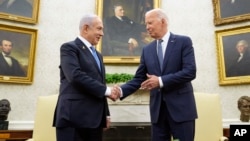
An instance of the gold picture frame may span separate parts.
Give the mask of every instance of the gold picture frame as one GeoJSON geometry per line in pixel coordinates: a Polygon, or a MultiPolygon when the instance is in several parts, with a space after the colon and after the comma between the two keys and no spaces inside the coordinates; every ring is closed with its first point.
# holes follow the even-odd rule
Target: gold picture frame
{"type": "MultiPolygon", "coordinates": [[[[103,54],[104,58],[104,63],[109,64],[118,64],[118,63],[122,64],[126,63],[133,64],[139,63],[140,59],[140,55],[144,44],[148,43],[152,40],[147,33],[144,22],[144,17],[145,11],[155,8],[158,8],[160,4],[160,0],[96,0],[96,9],[97,15],[101,17],[103,21],[104,25],[104,36],[100,42],[97,46],[97,50],[103,54]],[[134,30],[128,30],[133,32],[128,36],[136,36],[134,37],[138,41],[139,47],[131,47],[129,43],[130,39],[127,35],[116,32],[116,24],[110,24],[114,22],[111,21],[114,16],[114,6],[116,5],[122,6],[124,11],[125,11],[124,15],[127,17],[126,22],[128,18],[130,24],[136,25],[136,29],[135,27],[134,30]],[[137,35],[135,32],[140,29],[141,33],[137,35]],[[141,30],[146,30],[142,32],[141,30]]],[[[124,31],[128,31],[124,28],[118,28],[124,31]]]]}
{"type": "Polygon", "coordinates": [[[218,26],[219,25],[234,23],[243,21],[250,20],[250,1],[248,0],[213,0],[214,16],[214,25],[218,26]]]}
{"type": "Polygon", "coordinates": [[[7,0],[3,1],[0,1],[0,19],[4,19],[12,21],[22,22],[25,23],[36,24],[38,21],[39,10],[39,6],[40,0],[15,0],[13,1],[7,0]]]}
{"type": "Polygon", "coordinates": [[[0,24],[0,38],[1,36],[0,45],[0,82],[9,83],[16,83],[31,84],[33,81],[33,73],[34,69],[35,55],[37,36],[37,31],[36,29],[32,29],[21,27],[6,25],[0,24]]]}
{"type": "Polygon", "coordinates": [[[249,47],[250,39],[250,26],[244,26],[242,27],[233,28],[215,31],[216,35],[217,51],[218,64],[219,82],[220,85],[227,85],[242,84],[246,84],[250,83],[250,51],[249,47]],[[243,53],[243,57],[239,57],[241,56],[239,52],[243,53]]]}

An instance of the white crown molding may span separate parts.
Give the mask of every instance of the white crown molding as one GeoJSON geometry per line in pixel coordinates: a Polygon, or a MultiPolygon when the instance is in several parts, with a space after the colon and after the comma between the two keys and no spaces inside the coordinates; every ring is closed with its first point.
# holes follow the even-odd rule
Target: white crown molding
{"type": "Polygon", "coordinates": [[[242,122],[238,119],[223,119],[223,128],[229,128],[231,124],[232,125],[235,124],[240,125],[238,124],[243,125],[250,125],[250,122],[242,122]]]}
{"type": "Polygon", "coordinates": [[[9,124],[8,129],[11,130],[33,130],[34,126],[34,121],[9,121],[9,124]]]}

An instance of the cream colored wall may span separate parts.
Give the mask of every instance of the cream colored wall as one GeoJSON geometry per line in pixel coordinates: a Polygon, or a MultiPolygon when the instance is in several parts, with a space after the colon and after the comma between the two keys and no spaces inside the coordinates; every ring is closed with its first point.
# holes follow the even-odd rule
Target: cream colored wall
{"type": "MultiPolygon", "coordinates": [[[[0,20],[0,23],[31,28],[38,29],[38,36],[35,65],[34,70],[34,82],[30,85],[25,85],[0,83],[0,98],[6,98],[10,100],[12,109],[8,119],[11,121],[32,121],[34,117],[37,97],[41,95],[48,95],[57,93],[59,84],[59,71],[58,67],[59,61],[59,49],[61,44],[67,41],[75,39],[78,34],[78,26],[79,20],[84,13],[95,13],[95,0],[40,0],[40,6],[39,23],[35,25],[23,24],[17,22],[13,22],[0,20]]],[[[237,119],[239,116],[239,112],[237,108],[237,99],[244,94],[250,96],[249,89],[249,85],[219,86],[218,81],[218,71],[216,51],[215,35],[214,31],[217,30],[241,26],[250,24],[250,22],[245,22],[217,27],[213,26],[213,9],[212,0],[190,0],[186,1],[180,0],[162,0],[161,8],[165,10],[169,16],[170,22],[170,29],[173,33],[184,34],[191,37],[194,45],[197,64],[197,77],[193,82],[194,88],[196,92],[219,93],[221,96],[224,120],[237,119]]],[[[106,69],[108,73],[117,72],[125,72],[134,73],[137,67],[137,66],[122,65],[118,66],[114,65],[106,65],[106,69]]]]}

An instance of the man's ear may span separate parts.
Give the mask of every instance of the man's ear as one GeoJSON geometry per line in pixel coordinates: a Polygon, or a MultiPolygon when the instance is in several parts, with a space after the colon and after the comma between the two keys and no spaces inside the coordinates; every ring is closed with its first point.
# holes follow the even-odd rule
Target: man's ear
{"type": "Polygon", "coordinates": [[[87,32],[89,28],[89,26],[88,25],[84,25],[82,29],[84,31],[82,32],[87,32]]]}

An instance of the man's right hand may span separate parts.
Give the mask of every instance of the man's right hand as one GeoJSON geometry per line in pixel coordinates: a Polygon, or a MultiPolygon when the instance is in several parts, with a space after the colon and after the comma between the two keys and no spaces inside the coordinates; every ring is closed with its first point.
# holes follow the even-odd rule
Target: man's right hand
{"type": "Polygon", "coordinates": [[[112,101],[116,101],[119,97],[120,99],[121,93],[120,89],[118,85],[116,85],[112,87],[111,91],[111,95],[107,97],[109,97],[112,101]]]}

